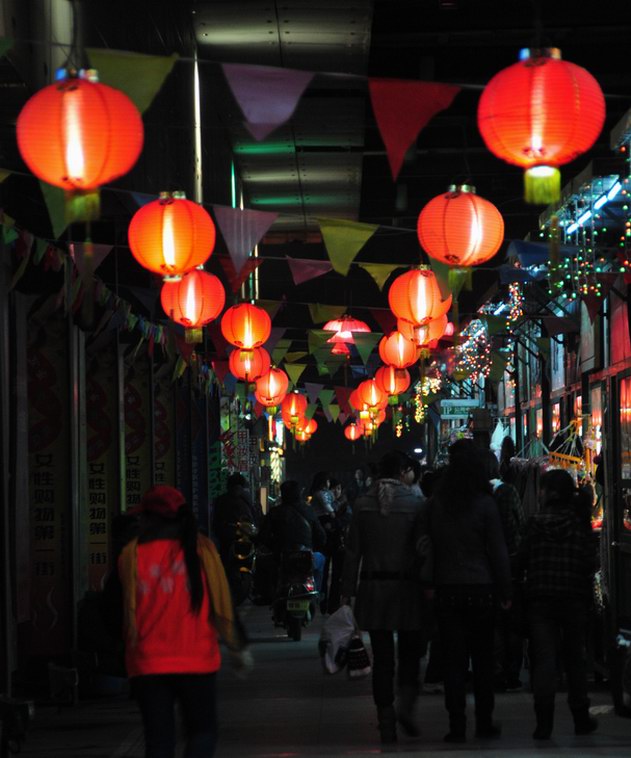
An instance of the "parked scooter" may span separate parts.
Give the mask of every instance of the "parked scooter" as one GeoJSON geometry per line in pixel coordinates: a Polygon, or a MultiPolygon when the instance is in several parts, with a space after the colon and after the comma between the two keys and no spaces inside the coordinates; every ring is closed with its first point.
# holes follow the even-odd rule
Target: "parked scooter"
{"type": "Polygon", "coordinates": [[[236,606],[242,603],[249,595],[252,587],[255,558],[255,549],[254,540],[258,532],[257,527],[251,522],[244,520],[240,520],[230,525],[234,530],[234,536],[229,548],[227,557],[226,574],[232,591],[233,601],[236,606]]]}
{"type": "Polygon", "coordinates": [[[277,626],[283,626],[292,640],[300,641],[302,633],[302,628],[310,622],[314,614],[319,594],[316,588],[313,573],[313,556],[311,550],[300,550],[282,554],[281,558],[280,577],[277,594],[272,605],[273,620],[277,626]]]}

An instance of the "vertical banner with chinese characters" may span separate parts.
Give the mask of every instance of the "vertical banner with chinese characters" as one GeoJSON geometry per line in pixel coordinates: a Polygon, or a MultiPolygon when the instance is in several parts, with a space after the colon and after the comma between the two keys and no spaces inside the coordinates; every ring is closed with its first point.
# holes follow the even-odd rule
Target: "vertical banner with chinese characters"
{"type": "Polygon", "coordinates": [[[70,585],[70,484],[69,455],[70,433],[69,380],[67,322],[59,316],[47,320],[46,325],[30,324],[28,331],[29,472],[31,540],[31,617],[30,654],[40,656],[58,655],[67,652],[70,642],[71,608],[70,585]]]}
{"type": "Polygon", "coordinates": [[[206,397],[198,392],[193,392],[191,399],[191,482],[192,490],[191,505],[197,517],[200,528],[207,530],[209,526],[208,473],[205,463],[206,457],[206,397]]]}
{"type": "Polygon", "coordinates": [[[176,485],[183,493],[187,502],[192,505],[191,470],[191,407],[190,371],[187,371],[177,383],[176,389],[175,435],[176,451],[176,485]]]}
{"type": "Polygon", "coordinates": [[[126,496],[126,510],[139,504],[142,494],[150,487],[152,478],[151,465],[151,417],[150,396],[151,368],[148,358],[139,355],[131,366],[127,367],[125,374],[124,387],[126,496]]]}
{"type": "Polygon", "coordinates": [[[110,344],[100,348],[98,354],[88,359],[86,383],[87,447],[87,480],[89,555],[88,574],[89,590],[100,591],[109,569],[110,549],[110,526],[112,518],[117,511],[118,489],[118,463],[116,431],[117,427],[117,354],[116,345],[113,339],[110,344]]]}
{"type": "Polygon", "coordinates": [[[225,491],[225,470],[222,465],[222,446],[220,438],[221,429],[220,422],[220,416],[219,393],[215,393],[208,398],[207,408],[208,418],[208,485],[211,510],[215,500],[221,493],[225,491]]]}
{"type": "Polygon", "coordinates": [[[154,427],[155,431],[154,452],[154,483],[175,486],[176,481],[175,470],[175,444],[173,431],[175,426],[175,401],[173,385],[170,378],[172,367],[169,363],[164,371],[164,366],[159,367],[156,373],[154,381],[154,427]]]}

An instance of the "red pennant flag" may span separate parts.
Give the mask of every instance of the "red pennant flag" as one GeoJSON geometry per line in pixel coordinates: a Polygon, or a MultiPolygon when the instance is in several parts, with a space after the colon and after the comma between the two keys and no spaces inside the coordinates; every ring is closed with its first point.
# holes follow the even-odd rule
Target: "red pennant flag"
{"type": "Polygon", "coordinates": [[[353,390],[351,388],[340,386],[336,386],[335,391],[339,406],[346,415],[352,415],[353,411],[349,403],[349,396],[353,390]]]}
{"type": "Polygon", "coordinates": [[[229,362],[226,360],[214,360],[211,362],[214,373],[217,377],[221,383],[223,383],[229,371],[229,362]]]}
{"type": "Polygon", "coordinates": [[[218,356],[225,356],[232,347],[224,337],[222,331],[221,333],[220,319],[213,321],[206,325],[206,329],[218,356]]]}
{"type": "Polygon", "coordinates": [[[396,180],[406,152],[421,131],[436,113],[450,106],[453,100],[461,88],[453,85],[431,82],[411,81],[392,79],[370,78],[369,87],[373,111],[381,136],[386,148],[393,178],[396,180]]]}
{"type": "Polygon", "coordinates": [[[231,260],[227,257],[217,256],[218,259],[228,279],[232,291],[236,294],[247,277],[260,265],[261,265],[264,259],[260,258],[249,258],[239,273],[237,273],[231,260]]]}
{"type": "Polygon", "coordinates": [[[259,401],[256,401],[255,406],[254,404],[253,410],[255,417],[258,419],[263,415],[265,408],[259,401]]]}
{"type": "Polygon", "coordinates": [[[384,334],[388,334],[393,331],[396,330],[397,320],[393,313],[389,310],[385,309],[371,309],[371,314],[375,320],[376,320],[384,334]]]}
{"type": "Polygon", "coordinates": [[[175,342],[177,351],[184,360],[188,363],[194,350],[195,344],[186,342],[185,339],[174,333],[173,335],[175,342]]]}
{"type": "MultiPolygon", "coordinates": [[[[92,244],[89,253],[92,259],[89,265],[90,271],[90,275],[99,267],[113,248],[113,245],[96,244],[92,244]]],[[[70,245],[70,252],[78,271],[83,279],[86,274],[86,245],[83,243],[74,243],[70,245]]]]}
{"type": "Polygon", "coordinates": [[[213,211],[216,221],[226,245],[236,272],[240,273],[248,258],[250,253],[266,233],[278,216],[279,213],[227,207],[228,206],[213,205],[213,211]]]}
{"type": "Polygon", "coordinates": [[[294,282],[297,285],[327,273],[332,270],[333,267],[330,261],[321,261],[300,259],[296,259],[286,256],[294,282]]]}

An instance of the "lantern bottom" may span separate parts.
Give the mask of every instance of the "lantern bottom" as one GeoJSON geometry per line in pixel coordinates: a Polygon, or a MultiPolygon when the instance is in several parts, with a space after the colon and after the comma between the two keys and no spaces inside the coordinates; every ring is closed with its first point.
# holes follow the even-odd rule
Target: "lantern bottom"
{"type": "Polygon", "coordinates": [[[100,191],[98,189],[89,191],[74,190],[65,192],[65,204],[64,208],[65,220],[68,224],[85,221],[90,221],[98,219],[100,214],[100,191]]]}
{"type": "Polygon", "coordinates": [[[203,332],[202,328],[185,328],[185,339],[186,343],[201,343],[203,339],[203,332]]]}
{"type": "Polygon", "coordinates": [[[527,203],[541,205],[546,205],[559,201],[561,196],[561,180],[560,171],[556,168],[548,166],[535,166],[527,170],[524,174],[524,185],[525,193],[524,198],[527,203]]]}

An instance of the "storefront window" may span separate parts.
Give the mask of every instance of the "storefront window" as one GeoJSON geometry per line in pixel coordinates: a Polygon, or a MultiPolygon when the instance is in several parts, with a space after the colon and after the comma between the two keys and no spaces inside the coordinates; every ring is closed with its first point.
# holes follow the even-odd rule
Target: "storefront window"
{"type": "Polygon", "coordinates": [[[536,435],[540,440],[543,435],[543,410],[540,408],[536,410],[536,435]]]}
{"type": "Polygon", "coordinates": [[[514,442],[516,442],[516,426],[515,417],[513,416],[509,419],[510,435],[514,442]]]}
{"type": "Polygon", "coordinates": [[[551,422],[553,435],[560,431],[561,425],[561,414],[560,403],[556,401],[552,406],[551,422]]]}
{"type": "Polygon", "coordinates": [[[596,454],[600,454],[602,446],[602,388],[599,386],[591,389],[591,406],[590,429],[590,435],[593,448],[596,454]]]}
{"type": "Polygon", "coordinates": [[[625,377],[620,382],[620,452],[621,478],[625,480],[631,480],[631,377],[625,377]]]}

